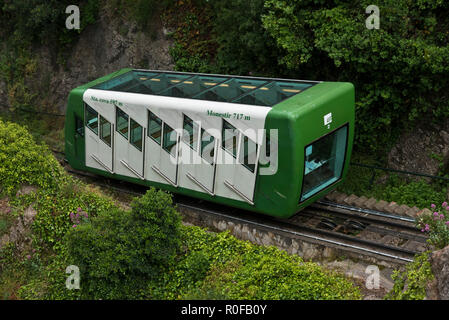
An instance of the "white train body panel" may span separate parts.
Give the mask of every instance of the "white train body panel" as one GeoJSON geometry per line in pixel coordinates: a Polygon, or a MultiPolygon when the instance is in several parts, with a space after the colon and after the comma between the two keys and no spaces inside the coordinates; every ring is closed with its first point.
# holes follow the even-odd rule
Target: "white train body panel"
{"type": "Polygon", "coordinates": [[[259,106],[152,95],[91,89],[84,92],[83,102],[98,113],[99,121],[97,134],[89,127],[85,127],[86,159],[86,166],[116,174],[171,185],[223,197],[251,203],[253,199],[257,173],[257,161],[260,153],[266,116],[271,109],[270,107],[259,106]],[[223,119],[238,130],[237,141],[235,157],[222,147],[222,137],[223,119]],[[149,111],[162,121],[161,137],[159,143],[149,136],[149,111]],[[247,141],[247,150],[250,141],[256,143],[251,145],[256,156],[255,167],[251,170],[242,163],[243,142],[247,141]],[[194,121],[196,128],[193,132],[194,148],[190,146],[183,135],[184,117],[186,116],[194,121]],[[124,135],[117,131],[117,107],[128,116],[128,133],[124,135]],[[170,152],[163,148],[163,139],[170,139],[164,135],[168,126],[176,131],[176,143],[171,147],[170,152]],[[206,159],[200,155],[201,134],[208,134],[213,137],[213,143],[207,144],[207,150],[212,157],[206,159]],[[131,130],[135,141],[138,147],[131,143],[131,130]],[[110,126],[111,133],[110,139],[107,131],[110,126]],[[100,130],[106,138],[101,138],[100,130]],[[140,131],[141,142],[138,136],[140,131]],[[134,129],[130,128],[134,124],[134,129]]]}

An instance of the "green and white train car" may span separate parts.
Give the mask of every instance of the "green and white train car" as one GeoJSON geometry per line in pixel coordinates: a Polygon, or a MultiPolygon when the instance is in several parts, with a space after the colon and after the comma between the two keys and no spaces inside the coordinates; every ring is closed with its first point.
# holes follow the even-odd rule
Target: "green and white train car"
{"type": "Polygon", "coordinates": [[[70,165],[75,169],[149,186],[153,186],[172,192],[283,218],[289,217],[331,191],[343,181],[348,169],[354,132],[354,87],[351,83],[309,81],[127,69],[123,69],[72,90],[69,96],[65,122],[66,157],[70,165]]]}

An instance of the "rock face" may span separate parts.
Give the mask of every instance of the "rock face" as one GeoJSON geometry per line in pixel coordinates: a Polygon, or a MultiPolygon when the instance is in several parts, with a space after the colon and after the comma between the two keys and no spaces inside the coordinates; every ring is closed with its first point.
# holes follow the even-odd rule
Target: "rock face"
{"type": "MultiPolygon", "coordinates": [[[[169,51],[171,44],[163,30],[160,20],[156,15],[152,25],[152,33],[145,33],[138,30],[136,23],[113,16],[105,7],[100,9],[99,19],[96,24],[88,26],[81,34],[79,39],[66,58],[63,65],[48,47],[39,47],[33,49],[38,61],[38,69],[26,83],[34,92],[46,92],[43,104],[47,106],[54,106],[54,110],[64,113],[66,107],[68,94],[73,88],[123,68],[136,68],[166,70],[173,70],[173,63],[169,51]]],[[[2,94],[2,87],[0,83],[0,97],[2,94]]],[[[0,101],[6,97],[2,96],[0,101]]]]}
{"type": "Polygon", "coordinates": [[[429,124],[416,129],[402,135],[395,146],[393,147],[388,155],[388,166],[394,169],[418,172],[437,176],[440,169],[440,163],[443,162],[445,168],[449,169],[449,120],[446,120],[437,126],[429,124]]]}
{"type": "MultiPolygon", "coordinates": [[[[30,229],[35,217],[37,213],[32,204],[25,209],[22,215],[19,215],[9,229],[7,233],[0,237],[0,248],[9,242],[14,243],[19,250],[23,250],[25,247],[31,243],[30,233],[30,229]]],[[[9,202],[7,198],[3,199],[0,199],[0,215],[11,215],[11,208],[9,202]]],[[[17,191],[16,197],[18,197],[29,194],[38,190],[35,186],[24,185],[17,191]]]]}
{"type": "Polygon", "coordinates": [[[16,220],[11,228],[10,228],[8,233],[4,235],[0,238],[0,248],[8,242],[15,243],[18,249],[22,250],[31,243],[31,239],[29,236],[31,226],[35,217],[37,213],[33,207],[30,206],[24,210],[23,216],[19,216],[16,220]]]}
{"type": "Polygon", "coordinates": [[[429,299],[445,300],[449,300],[449,246],[448,246],[440,250],[433,252],[431,256],[431,263],[432,271],[435,277],[435,279],[428,288],[428,295],[429,299]]]}

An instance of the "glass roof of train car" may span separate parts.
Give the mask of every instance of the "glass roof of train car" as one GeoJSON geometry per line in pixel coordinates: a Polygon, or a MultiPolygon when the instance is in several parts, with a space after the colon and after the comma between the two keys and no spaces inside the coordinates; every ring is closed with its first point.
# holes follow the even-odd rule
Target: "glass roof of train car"
{"type": "Polygon", "coordinates": [[[174,97],[226,102],[262,106],[273,106],[286,99],[305,90],[318,82],[307,81],[243,77],[167,72],[151,71],[133,70],[92,87],[97,89],[174,97]]]}

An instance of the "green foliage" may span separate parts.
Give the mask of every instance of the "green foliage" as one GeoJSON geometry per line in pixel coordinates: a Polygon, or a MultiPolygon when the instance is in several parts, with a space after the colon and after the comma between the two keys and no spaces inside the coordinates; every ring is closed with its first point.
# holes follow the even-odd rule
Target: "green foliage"
{"type": "Polygon", "coordinates": [[[446,75],[449,71],[449,66],[446,62],[449,58],[449,34],[444,26],[448,25],[448,16],[440,14],[449,8],[448,3],[440,1],[416,2],[405,0],[398,1],[386,0],[376,3],[380,9],[380,30],[370,30],[365,27],[365,9],[371,2],[362,0],[356,7],[351,1],[338,1],[317,3],[309,0],[298,1],[276,0],[268,0],[265,5],[269,12],[263,16],[263,25],[276,41],[278,46],[283,52],[280,56],[280,62],[304,76],[316,79],[323,77],[327,80],[349,81],[354,83],[356,88],[356,146],[377,150],[387,147],[394,130],[400,129],[425,115],[429,118],[448,115],[449,106],[447,96],[442,93],[449,85],[449,80],[446,75]],[[304,67],[313,72],[305,74],[304,67]]]}
{"type": "MultiPolygon", "coordinates": [[[[180,245],[180,233],[181,217],[174,207],[171,195],[161,190],[157,190],[152,186],[144,196],[134,199],[131,203],[131,218],[134,224],[132,229],[135,236],[145,244],[142,254],[146,255],[148,259],[145,264],[149,261],[151,264],[165,266],[172,263],[180,245]]],[[[142,272],[148,272],[143,264],[140,268],[142,272]]]]}
{"type": "Polygon", "coordinates": [[[0,0],[0,35],[4,38],[10,37],[13,42],[22,46],[35,41],[45,44],[54,46],[72,42],[86,26],[95,22],[98,16],[99,0],[83,0],[76,4],[80,9],[80,31],[68,30],[64,24],[68,16],[65,11],[68,6],[74,3],[68,0],[34,0],[30,1],[26,0],[12,1],[0,0]]]}
{"type": "Polygon", "coordinates": [[[394,300],[423,300],[426,296],[426,284],[434,278],[429,260],[429,252],[425,252],[415,257],[414,261],[406,266],[406,270],[402,272],[395,270],[392,276],[394,283],[392,290],[383,299],[394,300]]]}
{"type": "Polygon", "coordinates": [[[213,21],[213,29],[216,35],[216,40],[219,46],[215,63],[218,72],[226,74],[258,74],[278,76],[282,71],[282,67],[277,65],[277,58],[278,52],[275,41],[264,28],[262,22],[262,15],[266,13],[264,6],[265,0],[246,1],[244,0],[229,0],[227,1],[211,1],[214,16],[213,21]]]}
{"type": "Polygon", "coordinates": [[[115,209],[102,212],[88,221],[75,227],[67,233],[66,240],[68,251],[71,258],[71,264],[79,266],[83,279],[81,287],[81,294],[82,298],[123,299],[130,299],[142,297],[148,282],[155,281],[169,267],[173,264],[180,245],[180,217],[178,212],[174,209],[170,195],[152,188],[143,196],[132,201],[132,211],[126,211],[115,209]]]}
{"type": "Polygon", "coordinates": [[[196,236],[193,240],[196,244],[189,248],[201,248],[199,252],[210,259],[212,268],[205,279],[196,287],[184,294],[184,298],[207,299],[221,298],[230,299],[360,299],[360,294],[353,284],[343,277],[326,271],[316,264],[309,262],[304,262],[300,257],[288,254],[274,247],[260,247],[235,239],[227,233],[218,234],[212,242],[209,235],[204,234],[202,239],[199,232],[195,232],[196,236]],[[207,243],[214,244],[208,248],[207,243]]]}
{"type": "Polygon", "coordinates": [[[188,53],[183,46],[178,43],[174,43],[176,44],[170,48],[169,52],[175,62],[175,70],[194,72],[203,73],[211,73],[213,69],[212,68],[207,58],[203,57],[204,56],[198,54],[192,55],[188,53]]]}
{"type": "Polygon", "coordinates": [[[427,241],[438,249],[441,249],[449,245],[449,207],[447,202],[443,202],[439,208],[434,204],[431,205],[431,213],[423,213],[417,220],[417,227],[421,228],[421,231],[428,233],[429,239],[427,241]]]}
{"type": "Polygon", "coordinates": [[[378,193],[377,199],[383,199],[387,201],[394,201],[400,204],[405,204],[411,206],[416,206],[419,208],[423,208],[427,207],[429,202],[442,203],[446,198],[446,189],[441,189],[423,180],[408,182],[402,179],[396,178],[391,178],[392,182],[383,190],[378,193]]]}
{"type": "Polygon", "coordinates": [[[176,264],[158,283],[152,283],[149,288],[152,298],[159,299],[313,299],[360,299],[360,294],[350,281],[341,276],[327,272],[316,264],[305,262],[297,256],[292,256],[274,247],[261,247],[237,239],[226,232],[214,234],[197,227],[183,227],[183,233],[184,255],[180,256],[176,264]]]}
{"type": "Polygon", "coordinates": [[[85,212],[90,217],[97,215],[100,212],[114,209],[114,205],[112,201],[104,196],[97,194],[94,190],[79,183],[71,178],[67,177],[67,181],[64,181],[58,190],[54,191],[50,190],[40,190],[34,204],[34,208],[38,213],[32,226],[35,239],[35,245],[50,248],[57,251],[64,250],[63,236],[77,223],[70,217],[71,213],[77,214],[81,211],[85,212]]]}
{"type": "MultiPolygon", "coordinates": [[[[447,184],[434,181],[428,182],[423,179],[417,180],[412,180],[404,175],[395,174],[373,169],[356,166],[350,166],[347,178],[343,184],[339,186],[338,190],[347,194],[354,194],[361,196],[371,197],[388,201],[393,201],[399,204],[404,204],[411,207],[415,206],[419,208],[423,208],[427,207],[429,203],[441,203],[446,200],[447,194],[447,184]]],[[[355,162],[360,162],[374,165],[378,164],[372,159],[364,157],[354,154],[357,159],[355,162]]]]}
{"type": "Polygon", "coordinates": [[[210,2],[204,0],[187,0],[181,1],[167,2],[162,15],[162,19],[167,27],[172,31],[170,36],[174,41],[174,46],[170,49],[170,53],[175,63],[175,70],[194,72],[211,73],[215,73],[215,68],[213,62],[217,48],[217,44],[213,30],[213,15],[210,2]]]}
{"type": "Polygon", "coordinates": [[[172,28],[175,46],[171,51],[177,70],[223,73],[247,74],[331,81],[348,81],[354,83],[356,88],[356,149],[380,154],[391,146],[401,130],[414,125],[418,121],[436,121],[449,115],[449,99],[444,93],[449,86],[449,80],[446,76],[449,71],[449,33],[444,26],[449,24],[448,15],[441,14],[449,9],[448,3],[441,1],[424,1],[420,2],[383,0],[378,4],[381,14],[379,30],[366,29],[365,21],[368,17],[364,9],[371,4],[368,0],[361,1],[354,5],[353,1],[267,0],[247,1],[237,0],[223,1],[214,0],[210,1],[183,1],[183,7],[177,2],[166,12],[169,19],[165,19],[172,28]],[[195,7],[203,9],[200,13],[195,7]]]}
{"type": "Polygon", "coordinates": [[[1,193],[8,195],[13,195],[22,185],[26,184],[49,190],[54,189],[58,186],[63,176],[63,170],[57,161],[51,154],[46,146],[37,145],[29,133],[22,127],[16,124],[8,122],[4,122],[0,120],[0,183],[1,193]]]}
{"type": "Polygon", "coordinates": [[[80,299],[80,291],[75,289],[69,290],[66,287],[66,282],[68,275],[65,271],[68,265],[70,265],[66,250],[65,250],[56,255],[51,255],[43,262],[39,273],[28,279],[28,281],[23,282],[23,284],[18,290],[17,295],[20,299],[31,300],[71,300],[80,299]]]}

